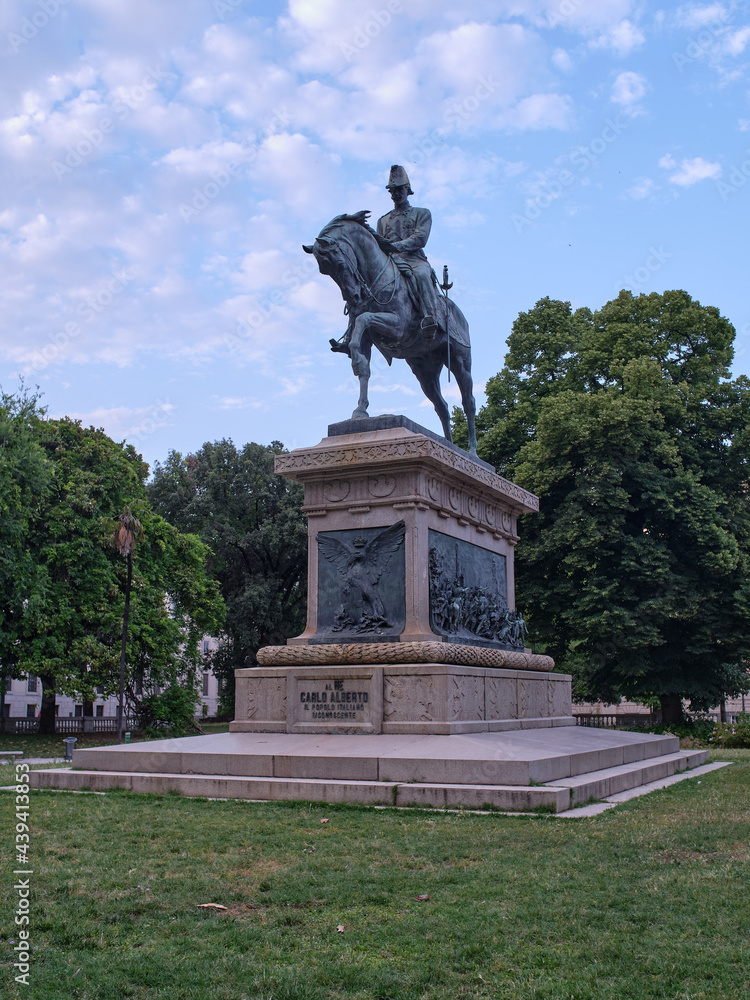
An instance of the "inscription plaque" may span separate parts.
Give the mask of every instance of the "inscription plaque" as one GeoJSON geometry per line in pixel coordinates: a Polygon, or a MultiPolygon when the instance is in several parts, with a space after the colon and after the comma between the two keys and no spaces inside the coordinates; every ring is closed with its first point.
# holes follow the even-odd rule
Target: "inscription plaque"
{"type": "Polygon", "coordinates": [[[299,700],[302,711],[301,721],[327,721],[340,722],[345,721],[364,722],[366,708],[369,702],[369,691],[357,689],[356,680],[348,682],[342,679],[325,682],[300,683],[299,700]]]}
{"type": "Polygon", "coordinates": [[[288,678],[288,690],[289,710],[287,732],[315,732],[326,733],[345,732],[372,733],[382,731],[382,672],[378,670],[345,667],[341,668],[304,668],[290,671],[288,678]]]}

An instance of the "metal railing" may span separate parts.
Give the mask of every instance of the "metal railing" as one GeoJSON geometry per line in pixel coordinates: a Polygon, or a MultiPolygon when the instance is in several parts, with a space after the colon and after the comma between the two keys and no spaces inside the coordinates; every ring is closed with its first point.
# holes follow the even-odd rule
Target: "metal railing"
{"type": "Polygon", "coordinates": [[[583,726],[601,728],[614,728],[618,727],[648,725],[656,721],[653,716],[648,714],[624,713],[574,713],[577,726],[583,726]]]}
{"type": "Polygon", "coordinates": [[[575,721],[577,726],[604,728],[616,727],[618,723],[618,716],[615,714],[597,714],[588,713],[584,714],[574,714],[575,721]]]}
{"type": "MultiPolygon", "coordinates": [[[[117,717],[74,717],[72,718],[55,718],[55,733],[65,735],[89,733],[117,733],[117,717]]],[[[6,734],[23,734],[38,733],[40,729],[40,718],[13,718],[5,717],[3,729],[6,734]]],[[[137,720],[134,716],[125,719],[125,729],[131,731],[137,730],[137,720]]]]}

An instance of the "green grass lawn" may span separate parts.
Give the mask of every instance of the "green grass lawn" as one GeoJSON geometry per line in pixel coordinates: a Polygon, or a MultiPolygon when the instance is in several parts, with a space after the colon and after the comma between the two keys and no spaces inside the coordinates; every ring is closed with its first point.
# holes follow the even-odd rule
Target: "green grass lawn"
{"type": "MultiPolygon", "coordinates": [[[[34,958],[29,989],[13,984],[11,874],[6,875],[5,910],[0,926],[3,997],[202,1000],[380,1000],[490,998],[542,1000],[740,1000],[750,990],[750,751],[727,751],[712,756],[736,761],[732,766],[632,801],[597,818],[576,820],[366,809],[317,805],[216,802],[172,796],[80,795],[43,791],[32,793],[33,883],[31,929],[34,958]],[[204,902],[225,905],[227,910],[199,909],[204,902]]],[[[10,846],[14,827],[12,794],[0,793],[0,829],[10,846]]]]}

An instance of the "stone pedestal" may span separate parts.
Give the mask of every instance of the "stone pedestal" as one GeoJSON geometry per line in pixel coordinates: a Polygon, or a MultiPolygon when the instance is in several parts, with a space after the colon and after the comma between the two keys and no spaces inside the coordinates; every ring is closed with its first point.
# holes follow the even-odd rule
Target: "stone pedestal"
{"type": "Polygon", "coordinates": [[[232,732],[457,734],[573,724],[569,676],[552,674],[554,662],[523,647],[523,625],[515,614],[513,558],[519,515],[538,510],[538,498],[495,474],[492,468],[401,416],[388,416],[333,425],[321,444],[276,457],[276,472],[304,483],[309,540],[307,627],[283,647],[267,647],[258,653],[260,667],[236,671],[236,715],[232,732]]]}
{"type": "MultiPolygon", "coordinates": [[[[402,417],[383,417],[334,425],[319,445],[276,457],[276,473],[304,483],[309,542],[307,627],[301,636],[287,640],[290,645],[366,641],[443,641],[463,644],[504,645],[478,634],[460,620],[449,630],[436,621],[436,577],[441,577],[444,588],[484,589],[493,593],[501,605],[515,608],[513,557],[519,515],[538,510],[538,498],[495,474],[491,467],[402,417]],[[355,549],[377,548],[382,531],[404,523],[389,552],[378,552],[370,561],[381,574],[372,588],[378,595],[387,625],[367,624],[359,604],[363,603],[351,574],[335,563],[336,547],[354,556],[355,549]]],[[[372,612],[365,596],[365,612],[372,612]]]]}

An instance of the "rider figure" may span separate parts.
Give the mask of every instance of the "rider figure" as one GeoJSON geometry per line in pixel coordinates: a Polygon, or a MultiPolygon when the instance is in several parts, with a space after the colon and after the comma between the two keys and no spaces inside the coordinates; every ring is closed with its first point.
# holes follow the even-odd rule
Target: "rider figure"
{"type": "MultiPolygon", "coordinates": [[[[407,173],[402,165],[393,165],[390,170],[389,182],[386,186],[394,203],[394,209],[378,219],[376,236],[382,250],[390,255],[417,299],[421,316],[421,327],[427,340],[433,339],[437,331],[436,314],[436,277],[423,251],[430,234],[432,219],[428,209],[411,206],[407,197],[413,194],[407,173]]],[[[331,340],[331,350],[349,354],[348,345],[351,336],[351,328],[340,341],[331,340]]]]}

